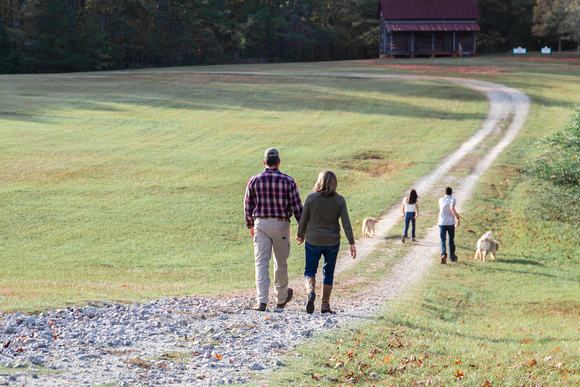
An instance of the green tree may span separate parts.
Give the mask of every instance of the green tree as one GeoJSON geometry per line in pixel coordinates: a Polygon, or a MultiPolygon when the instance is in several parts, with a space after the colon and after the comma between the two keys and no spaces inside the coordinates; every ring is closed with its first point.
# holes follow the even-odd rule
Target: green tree
{"type": "Polygon", "coordinates": [[[70,7],[66,1],[58,0],[45,0],[44,5],[37,18],[37,39],[34,43],[35,50],[32,54],[37,70],[42,71],[78,71],[85,68],[85,58],[79,49],[78,21],[78,17],[75,9],[70,7]]]}
{"type": "Polygon", "coordinates": [[[577,51],[580,56],[580,0],[570,0],[569,5],[567,11],[567,17],[565,21],[571,31],[573,31],[572,38],[576,40],[577,44],[577,51]]]}
{"type": "Polygon", "coordinates": [[[15,54],[7,31],[5,27],[0,23],[0,74],[11,73],[17,72],[17,65],[15,62],[15,54]]]}
{"type": "Polygon", "coordinates": [[[532,33],[537,36],[546,37],[553,37],[558,39],[558,50],[562,52],[562,39],[568,39],[575,37],[576,33],[572,21],[573,20],[571,10],[572,0],[537,0],[537,4],[534,8],[534,25],[532,29],[532,33]]]}
{"type": "Polygon", "coordinates": [[[535,46],[536,49],[538,44],[530,33],[533,22],[533,8],[536,4],[535,0],[478,0],[478,4],[480,15],[479,25],[481,30],[478,36],[478,49],[484,52],[504,52],[509,50],[515,46],[530,47],[535,46]]]}

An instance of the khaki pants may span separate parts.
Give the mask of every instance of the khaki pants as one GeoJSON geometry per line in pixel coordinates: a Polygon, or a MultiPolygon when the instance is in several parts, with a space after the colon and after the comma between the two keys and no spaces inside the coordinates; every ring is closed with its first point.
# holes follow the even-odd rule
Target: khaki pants
{"type": "Polygon", "coordinates": [[[268,303],[268,298],[270,282],[269,273],[269,263],[273,249],[274,255],[274,289],[277,303],[280,304],[286,300],[288,283],[287,259],[290,252],[290,222],[271,219],[259,218],[255,220],[254,229],[255,279],[256,277],[257,299],[257,303],[268,303]]]}

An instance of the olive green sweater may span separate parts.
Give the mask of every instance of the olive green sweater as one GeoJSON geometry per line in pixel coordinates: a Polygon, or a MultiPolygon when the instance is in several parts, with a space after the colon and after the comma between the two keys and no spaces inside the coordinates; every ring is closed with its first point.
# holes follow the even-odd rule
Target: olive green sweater
{"type": "Polygon", "coordinates": [[[340,232],[339,217],[341,220],[343,228],[350,245],[356,244],[355,242],[349,218],[345,199],[340,194],[335,194],[331,196],[325,197],[319,192],[315,192],[308,195],[304,203],[304,209],[299,223],[297,235],[299,238],[305,236],[308,243],[312,245],[321,246],[332,246],[340,243],[341,236],[340,232]]]}

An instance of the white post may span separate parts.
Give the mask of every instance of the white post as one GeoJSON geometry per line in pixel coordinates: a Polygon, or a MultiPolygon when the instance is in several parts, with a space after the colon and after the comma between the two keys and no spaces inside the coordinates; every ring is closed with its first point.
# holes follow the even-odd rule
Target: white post
{"type": "Polygon", "coordinates": [[[456,38],[455,31],[453,31],[453,47],[452,52],[456,52],[456,38]]]}
{"type": "Polygon", "coordinates": [[[434,53],[435,49],[435,35],[433,31],[432,33],[432,53],[434,53]]]}

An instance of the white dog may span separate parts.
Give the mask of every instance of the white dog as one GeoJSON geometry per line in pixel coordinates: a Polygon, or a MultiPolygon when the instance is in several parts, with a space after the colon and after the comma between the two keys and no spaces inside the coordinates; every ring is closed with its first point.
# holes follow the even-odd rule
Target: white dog
{"type": "Polygon", "coordinates": [[[491,258],[495,260],[495,253],[499,246],[498,242],[492,239],[492,233],[493,232],[489,231],[482,235],[482,236],[477,242],[477,250],[474,259],[477,260],[479,256],[484,263],[487,253],[490,253],[491,258]]]}
{"type": "Polygon", "coordinates": [[[375,224],[379,221],[374,218],[370,218],[368,217],[363,220],[362,227],[362,236],[366,237],[370,237],[374,236],[375,226],[375,224]]]}

